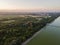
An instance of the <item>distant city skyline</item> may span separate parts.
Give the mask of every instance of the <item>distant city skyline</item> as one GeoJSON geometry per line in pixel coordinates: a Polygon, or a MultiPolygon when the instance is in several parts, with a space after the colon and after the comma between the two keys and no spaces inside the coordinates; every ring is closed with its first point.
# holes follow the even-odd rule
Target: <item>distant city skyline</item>
{"type": "Polygon", "coordinates": [[[13,10],[14,11],[60,11],[60,0],[0,0],[0,11],[6,11],[4,10],[11,11],[13,10]]]}

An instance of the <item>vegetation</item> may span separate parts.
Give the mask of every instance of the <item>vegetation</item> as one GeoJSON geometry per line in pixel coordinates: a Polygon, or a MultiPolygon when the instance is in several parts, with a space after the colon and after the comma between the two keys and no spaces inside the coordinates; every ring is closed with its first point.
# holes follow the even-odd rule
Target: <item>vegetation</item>
{"type": "Polygon", "coordinates": [[[41,20],[36,19],[39,17],[35,18],[37,17],[33,18],[35,17],[26,17],[22,18],[22,17],[7,19],[1,19],[0,22],[0,45],[21,45],[21,44],[32,36],[33,36],[33,34],[40,30],[42,28],[48,23],[52,21],[56,18],[58,17],[56,17],[50,16],[52,17],[44,18],[45,17],[41,18],[41,20]],[[6,22],[4,21],[9,21],[9,20],[12,22],[6,22]],[[13,22],[11,20],[15,20],[13,22]],[[4,22],[5,22],[5,23],[4,24],[4,22]]]}

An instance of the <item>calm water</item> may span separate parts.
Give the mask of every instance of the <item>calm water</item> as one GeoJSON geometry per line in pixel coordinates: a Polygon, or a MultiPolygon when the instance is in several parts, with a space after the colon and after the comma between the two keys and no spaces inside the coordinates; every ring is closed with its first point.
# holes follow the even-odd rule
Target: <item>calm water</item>
{"type": "Polygon", "coordinates": [[[40,33],[27,44],[28,45],[60,45],[60,17],[57,18],[57,19],[48,25],[46,26],[42,29],[41,29],[40,33]]]}

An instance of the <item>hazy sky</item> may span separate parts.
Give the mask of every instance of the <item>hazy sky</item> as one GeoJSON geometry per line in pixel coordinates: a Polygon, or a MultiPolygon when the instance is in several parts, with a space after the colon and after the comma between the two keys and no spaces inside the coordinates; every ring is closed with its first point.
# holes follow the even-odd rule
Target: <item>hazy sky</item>
{"type": "Polygon", "coordinates": [[[0,10],[60,10],[60,0],[0,0],[0,10]]]}

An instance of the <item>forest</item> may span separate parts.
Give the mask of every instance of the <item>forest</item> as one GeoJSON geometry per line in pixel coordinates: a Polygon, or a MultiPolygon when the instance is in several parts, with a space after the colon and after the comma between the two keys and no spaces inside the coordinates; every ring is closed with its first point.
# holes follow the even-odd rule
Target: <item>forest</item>
{"type": "Polygon", "coordinates": [[[4,18],[0,20],[0,45],[20,45],[28,39],[32,37],[35,33],[45,26],[48,24],[46,23],[49,23],[56,19],[58,16],[53,16],[49,17],[49,16],[45,18],[45,17],[40,18],[42,17],[32,17],[28,16],[26,17],[22,17],[8,18],[4,18]]]}

